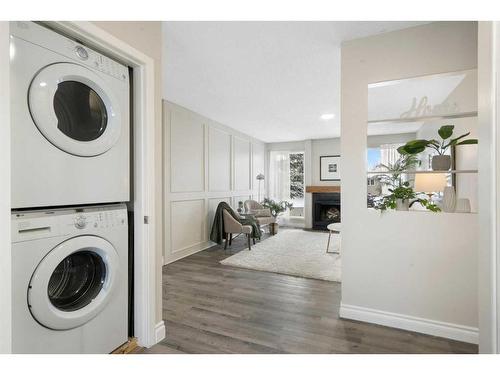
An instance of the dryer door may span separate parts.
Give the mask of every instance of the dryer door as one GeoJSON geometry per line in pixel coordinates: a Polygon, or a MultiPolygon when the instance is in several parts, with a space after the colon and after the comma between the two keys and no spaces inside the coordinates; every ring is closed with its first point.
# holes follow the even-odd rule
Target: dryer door
{"type": "Polygon", "coordinates": [[[99,155],[107,151],[115,145],[121,135],[121,126],[119,105],[105,82],[98,74],[83,66],[72,63],[57,63],[48,66],[39,71],[31,83],[28,96],[28,103],[33,120],[40,131],[53,145],[66,152],[74,155],[88,157],[99,155]]]}
{"type": "Polygon", "coordinates": [[[50,251],[42,260],[37,267],[31,278],[28,290],[28,305],[33,316],[41,325],[54,330],[66,330],[81,326],[96,316],[107,304],[112,296],[119,273],[119,261],[117,252],[109,242],[99,237],[87,235],[72,238],[60,244],[50,251]]]}

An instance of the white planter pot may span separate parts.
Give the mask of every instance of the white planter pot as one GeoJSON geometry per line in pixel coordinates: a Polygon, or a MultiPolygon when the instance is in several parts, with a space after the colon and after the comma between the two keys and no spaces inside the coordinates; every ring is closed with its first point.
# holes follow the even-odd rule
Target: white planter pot
{"type": "Polygon", "coordinates": [[[396,210],[399,211],[408,211],[409,209],[409,200],[396,199],[396,210]]]}

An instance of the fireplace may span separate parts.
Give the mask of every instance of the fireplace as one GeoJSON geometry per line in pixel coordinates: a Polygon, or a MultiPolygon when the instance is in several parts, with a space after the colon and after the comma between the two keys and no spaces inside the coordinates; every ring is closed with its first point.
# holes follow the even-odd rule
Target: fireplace
{"type": "Polygon", "coordinates": [[[312,227],[314,229],[322,230],[326,230],[329,224],[341,221],[341,212],[340,193],[334,192],[336,193],[313,193],[312,201],[313,205],[312,216],[313,216],[312,227]]]}

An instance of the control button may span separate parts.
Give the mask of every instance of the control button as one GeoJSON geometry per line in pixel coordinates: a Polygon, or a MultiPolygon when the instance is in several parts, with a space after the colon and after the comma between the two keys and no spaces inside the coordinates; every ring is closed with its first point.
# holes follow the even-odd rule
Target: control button
{"type": "Polygon", "coordinates": [[[78,57],[83,60],[87,60],[89,56],[87,50],[84,50],[86,49],[80,46],[76,46],[78,47],[75,47],[75,52],[78,57]]]}
{"type": "Polygon", "coordinates": [[[82,215],[75,217],[75,224],[74,224],[77,229],[83,229],[86,227],[87,223],[86,217],[82,215]]]}

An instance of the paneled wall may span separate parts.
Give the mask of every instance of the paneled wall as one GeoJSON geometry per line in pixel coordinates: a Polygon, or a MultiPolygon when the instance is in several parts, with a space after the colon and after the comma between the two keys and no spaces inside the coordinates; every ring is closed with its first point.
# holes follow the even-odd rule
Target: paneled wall
{"type": "MultiPolygon", "coordinates": [[[[164,143],[164,193],[165,197],[163,210],[165,239],[164,244],[164,265],[214,245],[208,241],[216,207],[223,200],[235,208],[238,202],[257,196],[257,174],[264,173],[265,147],[264,143],[175,104],[163,101],[164,143]]],[[[265,187],[262,185],[261,197],[265,187]]]]}

